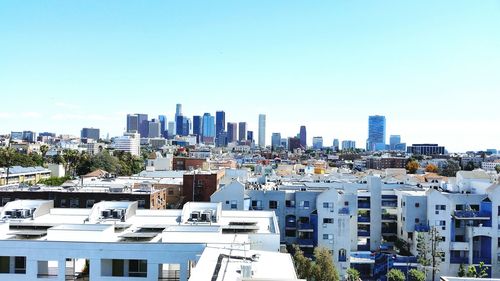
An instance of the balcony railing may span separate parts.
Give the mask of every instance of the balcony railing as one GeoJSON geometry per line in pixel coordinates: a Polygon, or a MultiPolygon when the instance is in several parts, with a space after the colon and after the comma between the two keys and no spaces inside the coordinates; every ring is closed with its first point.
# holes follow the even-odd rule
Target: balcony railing
{"type": "Polygon", "coordinates": [[[299,245],[306,246],[314,246],[314,241],[313,239],[300,238],[296,240],[299,245]]]}
{"type": "Polygon", "coordinates": [[[370,206],[370,203],[368,202],[358,202],[358,208],[368,208],[369,210],[370,206]]]}
{"type": "Polygon", "coordinates": [[[450,257],[450,264],[468,264],[468,258],[466,257],[452,257],[454,256],[450,257]]]}
{"type": "Polygon", "coordinates": [[[286,222],[286,223],[285,227],[288,228],[295,228],[297,227],[297,223],[295,222],[286,222]]]}
{"type": "Polygon", "coordinates": [[[397,219],[397,215],[395,215],[383,214],[382,216],[382,220],[391,220],[396,221],[397,219]]]}
{"type": "Polygon", "coordinates": [[[397,207],[397,202],[387,201],[382,201],[382,204],[380,204],[384,207],[397,207]]]}
{"type": "Polygon", "coordinates": [[[483,211],[455,211],[454,214],[456,218],[467,219],[490,219],[491,217],[491,213],[483,211]]]}
{"type": "Polygon", "coordinates": [[[358,216],[358,222],[370,222],[370,217],[358,216]]]}
{"type": "Polygon", "coordinates": [[[428,232],[430,229],[429,225],[420,224],[416,224],[415,227],[415,231],[418,232],[428,232]]]}
{"type": "Polygon", "coordinates": [[[358,230],[358,236],[363,237],[369,237],[370,235],[370,231],[364,230],[358,230]]]}
{"type": "Polygon", "coordinates": [[[314,230],[313,224],[309,223],[300,223],[299,221],[298,227],[299,225],[299,230],[314,230]]]}
{"type": "Polygon", "coordinates": [[[479,263],[484,262],[485,265],[491,265],[491,257],[473,257],[473,264],[481,264],[479,263]]]}

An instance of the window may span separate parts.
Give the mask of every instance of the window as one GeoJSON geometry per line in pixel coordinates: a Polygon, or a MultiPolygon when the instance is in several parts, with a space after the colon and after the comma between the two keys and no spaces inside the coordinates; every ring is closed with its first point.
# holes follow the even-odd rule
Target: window
{"type": "Polygon", "coordinates": [[[344,204],[344,206],[349,206],[349,202],[347,201],[345,201],[344,204]]]}
{"type": "Polygon", "coordinates": [[[278,207],[278,202],[274,200],[270,200],[269,203],[269,209],[277,209],[278,207]]]}
{"type": "Polygon", "coordinates": [[[415,208],[419,208],[420,207],[420,203],[415,203],[415,208]]]}
{"type": "Polygon", "coordinates": [[[346,258],[347,251],[345,249],[341,249],[340,251],[339,249],[339,253],[338,258],[339,262],[346,262],[347,260],[347,256],[346,258]]]}
{"type": "Polygon", "coordinates": [[[147,260],[129,260],[129,276],[132,277],[147,277],[147,260]]]}
{"type": "Polygon", "coordinates": [[[67,207],[66,199],[61,199],[60,202],[60,207],[63,208],[67,207]]]}
{"type": "Polygon", "coordinates": [[[0,274],[5,273],[10,273],[10,257],[6,256],[0,256],[0,274]]]}
{"type": "Polygon", "coordinates": [[[237,205],[237,200],[231,200],[231,209],[237,209],[238,207],[237,208],[238,203],[237,205]]]}
{"type": "Polygon", "coordinates": [[[299,206],[303,209],[309,209],[309,201],[300,201],[300,202],[299,206]]]}
{"type": "Polygon", "coordinates": [[[418,223],[416,224],[420,223],[420,222],[419,218],[415,218],[415,223],[418,223]]]}
{"type": "Polygon", "coordinates": [[[333,239],[333,235],[331,234],[323,234],[323,240],[332,240],[333,239]]]}
{"type": "Polygon", "coordinates": [[[225,204],[229,205],[230,203],[230,201],[228,200],[224,202],[226,203],[225,204]]]}
{"type": "Polygon", "coordinates": [[[302,223],[309,223],[310,219],[309,221],[309,217],[299,217],[299,222],[302,223]]]}
{"type": "Polygon", "coordinates": [[[471,204],[470,207],[471,210],[475,211],[479,211],[479,205],[477,204],[471,204]]]}
{"type": "Polygon", "coordinates": [[[456,210],[459,211],[465,210],[464,209],[464,205],[462,204],[457,204],[456,206],[456,210]]]}
{"type": "Polygon", "coordinates": [[[442,221],[438,221],[438,225],[441,226],[446,226],[446,221],[444,220],[440,220],[442,221]]]}
{"type": "Polygon", "coordinates": [[[252,200],[252,209],[255,210],[262,210],[262,201],[260,200],[252,200]]]}
{"type": "Polygon", "coordinates": [[[287,200],[285,201],[286,207],[295,207],[295,201],[293,200],[287,200]]]}
{"type": "Polygon", "coordinates": [[[413,232],[408,232],[408,238],[409,240],[413,240],[413,232]]]}
{"type": "Polygon", "coordinates": [[[95,203],[95,200],[89,199],[90,200],[86,200],[86,208],[92,208],[95,203]]]}
{"type": "Polygon", "coordinates": [[[442,210],[446,210],[446,205],[436,205],[435,208],[436,211],[442,210]]]}
{"type": "Polygon", "coordinates": [[[170,194],[170,196],[173,195],[174,195],[174,191],[173,188],[169,188],[167,191],[169,196],[170,194]]]}
{"type": "Polygon", "coordinates": [[[26,257],[15,257],[15,274],[26,274],[26,257]]]}
{"type": "Polygon", "coordinates": [[[295,230],[291,230],[287,229],[286,231],[285,229],[285,237],[296,237],[296,232],[295,230]]]}
{"type": "Polygon", "coordinates": [[[333,222],[333,218],[323,218],[323,224],[332,224],[333,222]]]}
{"type": "Polygon", "coordinates": [[[79,199],[75,198],[74,199],[70,199],[70,208],[79,208],[80,204],[79,203],[79,199]]]}
{"type": "Polygon", "coordinates": [[[323,208],[330,209],[334,207],[333,204],[333,202],[323,202],[323,208]]]}
{"type": "Polygon", "coordinates": [[[145,208],[146,202],[145,200],[138,200],[138,208],[142,208],[141,209],[145,208]]]}

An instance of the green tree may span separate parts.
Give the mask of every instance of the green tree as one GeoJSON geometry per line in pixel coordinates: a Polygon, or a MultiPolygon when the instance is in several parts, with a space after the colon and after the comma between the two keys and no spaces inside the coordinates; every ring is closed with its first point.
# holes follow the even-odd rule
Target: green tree
{"type": "Polygon", "coordinates": [[[295,267],[299,278],[302,279],[310,280],[312,276],[312,264],[311,260],[305,257],[303,252],[297,245],[293,245],[294,254],[293,257],[295,267]]]}
{"type": "Polygon", "coordinates": [[[496,165],[495,168],[496,172],[499,173],[500,173],[500,165],[496,165]]]}
{"type": "Polygon", "coordinates": [[[439,232],[435,227],[431,227],[426,238],[423,233],[419,233],[417,237],[417,252],[418,262],[424,267],[424,271],[427,272],[427,268],[430,267],[432,275],[432,281],[434,281],[436,273],[439,272],[439,266],[442,260],[443,253],[439,251],[439,245],[442,241],[442,237],[439,232]]]}
{"type": "Polygon", "coordinates": [[[456,161],[452,160],[447,160],[447,162],[445,166],[440,173],[442,176],[451,177],[455,177],[457,172],[460,171],[460,167],[458,163],[456,161]]]}
{"type": "Polygon", "coordinates": [[[477,271],[475,266],[469,266],[468,269],[466,276],[470,278],[476,278],[477,274],[477,271]]]}
{"type": "Polygon", "coordinates": [[[485,266],[484,262],[480,262],[479,266],[478,267],[478,272],[476,276],[476,278],[486,278],[488,277],[488,273],[487,272],[488,268],[489,267],[485,266]]]}
{"type": "Polygon", "coordinates": [[[40,151],[42,155],[42,156],[44,159],[49,149],[49,146],[48,146],[44,144],[45,145],[41,145],[40,147],[40,151]]]}
{"type": "Polygon", "coordinates": [[[458,277],[465,277],[466,275],[466,269],[464,264],[460,264],[458,273],[458,277]]]}
{"type": "Polygon", "coordinates": [[[319,247],[314,249],[314,254],[315,260],[312,271],[312,276],[315,281],[339,281],[340,279],[339,273],[333,263],[333,260],[329,250],[323,247],[319,247]]]}
{"type": "Polygon", "coordinates": [[[405,276],[403,272],[397,269],[392,269],[388,272],[387,276],[387,280],[390,281],[405,281],[405,276]]]}
{"type": "Polygon", "coordinates": [[[356,281],[360,280],[360,275],[359,271],[353,268],[349,268],[347,271],[347,281],[356,281]]]}
{"type": "Polygon", "coordinates": [[[409,281],[425,281],[426,275],[425,277],[425,273],[416,269],[413,269],[408,272],[408,277],[409,281]]]}
{"type": "Polygon", "coordinates": [[[412,160],[407,163],[406,168],[410,174],[415,174],[418,169],[419,169],[419,165],[417,161],[416,160],[412,160]]]}
{"type": "Polygon", "coordinates": [[[465,165],[464,170],[469,171],[471,171],[475,169],[475,165],[473,161],[470,161],[465,165]]]}

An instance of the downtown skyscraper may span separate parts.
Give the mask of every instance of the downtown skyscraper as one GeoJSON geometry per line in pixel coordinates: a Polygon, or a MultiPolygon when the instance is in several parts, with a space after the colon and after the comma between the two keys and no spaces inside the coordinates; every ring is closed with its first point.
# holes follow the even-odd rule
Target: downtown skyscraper
{"type": "Polygon", "coordinates": [[[307,149],[307,135],[306,126],[301,126],[300,129],[300,142],[301,146],[305,149],[307,149]]]}
{"type": "Polygon", "coordinates": [[[367,141],[366,146],[367,151],[371,151],[384,150],[386,149],[385,144],[386,146],[386,120],[385,116],[375,115],[373,116],[369,116],[368,137],[367,141]]]}
{"type": "Polygon", "coordinates": [[[259,133],[258,140],[258,145],[261,147],[265,147],[266,145],[265,138],[266,140],[266,115],[264,114],[260,114],[259,116],[258,129],[259,133]]]}

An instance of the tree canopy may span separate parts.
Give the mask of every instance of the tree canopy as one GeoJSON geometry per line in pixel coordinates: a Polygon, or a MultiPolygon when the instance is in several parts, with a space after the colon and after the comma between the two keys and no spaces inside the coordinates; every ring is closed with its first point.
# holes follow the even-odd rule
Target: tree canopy
{"type": "Polygon", "coordinates": [[[388,272],[387,276],[387,280],[390,281],[405,281],[405,277],[404,273],[400,270],[396,269],[392,269],[388,272]]]}

